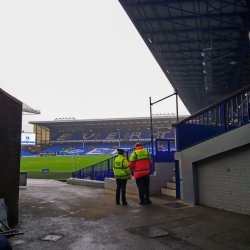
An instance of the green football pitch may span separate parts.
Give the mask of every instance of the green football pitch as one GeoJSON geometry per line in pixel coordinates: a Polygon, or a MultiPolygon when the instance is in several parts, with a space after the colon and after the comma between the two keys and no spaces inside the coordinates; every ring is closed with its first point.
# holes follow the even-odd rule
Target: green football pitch
{"type": "MultiPolygon", "coordinates": [[[[21,164],[20,171],[27,171],[28,178],[49,179],[57,179],[55,180],[64,179],[68,179],[73,171],[73,160],[72,156],[49,156],[45,157],[21,157],[21,164]],[[49,169],[49,173],[42,173],[42,169],[49,169]]],[[[74,171],[81,169],[115,156],[107,155],[88,155],[84,156],[74,156],[74,171]]]]}

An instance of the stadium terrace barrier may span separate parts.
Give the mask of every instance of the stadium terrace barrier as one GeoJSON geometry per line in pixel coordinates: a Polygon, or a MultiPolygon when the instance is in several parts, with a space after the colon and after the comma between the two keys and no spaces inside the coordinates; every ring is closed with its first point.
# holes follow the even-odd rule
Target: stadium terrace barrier
{"type": "MultiPolygon", "coordinates": [[[[75,178],[84,179],[88,179],[102,181],[107,177],[108,178],[114,178],[114,174],[113,169],[115,159],[117,155],[116,156],[90,166],[76,171],[72,173],[72,177],[75,178]]],[[[151,150],[151,142],[146,142],[148,143],[142,144],[143,148],[149,152],[153,152],[151,150]]],[[[130,157],[135,150],[136,149],[131,149],[125,152],[128,160],[129,162],[130,157]]],[[[154,164],[152,163],[150,167],[151,171],[150,170],[151,174],[154,174],[154,164]]],[[[153,162],[154,160],[152,156],[153,162]]],[[[133,176],[133,172],[132,170],[132,174],[133,176]]]]}
{"type": "Polygon", "coordinates": [[[175,162],[174,158],[175,144],[175,140],[173,139],[156,139],[155,142],[155,148],[156,153],[155,162],[175,162]]]}
{"type": "Polygon", "coordinates": [[[206,108],[183,120],[173,125],[176,129],[176,143],[177,151],[180,151],[200,143],[204,141],[238,128],[249,123],[249,106],[250,84],[248,86],[211,105],[206,108]]]}

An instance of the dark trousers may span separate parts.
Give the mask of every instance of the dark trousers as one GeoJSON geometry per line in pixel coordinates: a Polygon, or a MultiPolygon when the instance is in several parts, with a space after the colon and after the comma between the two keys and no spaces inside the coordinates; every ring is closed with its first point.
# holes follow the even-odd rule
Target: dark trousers
{"type": "Polygon", "coordinates": [[[120,201],[120,191],[122,191],[122,202],[125,203],[126,203],[126,195],[125,197],[126,191],[126,187],[127,179],[116,179],[117,186],[116,193],[116,203],[119,203],[120,201]]]}
{"type": "Polygon", "coordinates": [[[0,250],[12,250],[12,248],[6,237],[0,234],[0,250]]]}
{"type": "Polygon", "coordinates": [[[147,175],[137,178],[136,177],[136,182],[139,192],[139,196],[140,200],[144,202],[145,200],[148,201],[149,201],[149,191],[150,177],[148,173],[147,175]]]}

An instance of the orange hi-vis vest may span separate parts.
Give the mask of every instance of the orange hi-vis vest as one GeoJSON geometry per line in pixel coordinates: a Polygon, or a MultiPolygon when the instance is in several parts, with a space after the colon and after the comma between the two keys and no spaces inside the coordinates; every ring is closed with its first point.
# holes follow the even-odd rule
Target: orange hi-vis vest
{"type": "Polygon", "coordinates": [[[150,165],[152,162],[151,156],[149,152],[145,150],[144,150],[142,146],[136,148],[134,153],[131,155],[129,165],[134,172],[134,178],[138,178],[150,173],[150,165]]]}

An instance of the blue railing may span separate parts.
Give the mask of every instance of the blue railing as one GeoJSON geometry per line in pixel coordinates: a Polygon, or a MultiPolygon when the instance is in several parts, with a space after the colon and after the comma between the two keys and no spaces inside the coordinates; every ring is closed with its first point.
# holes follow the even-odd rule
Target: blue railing
{"type": "Polygon", "coordinates": [[[156,139],[155,142],[156,155],[155,156],[155,162],[172,162],[176,161],[174,159],[175,143],[175,140],[173,139],[156,139]]]}
{"type": "Polygon", "coordinates": [[[216,103],[208,107],[185,119],[180,122],[172,125],[176,128],[176,137],[177,151],[180,151],[197,144],[217,136],[235,129],[249,123],[249,106],[250,84],[248,86],[236,92],[216,103]]]}
{"type": "MultiPolygon", "coordinates": [[[[102,181],[107,177],[108,178],[113,178],[114,176],[113,168],[115,159],[117,155],[116,156],[95,164],[71,173],[73,178],[86,179],[102,181]]],[[[151,142],[146,142],[148,143],[142,144],[143,148],[149,152],[152,152],[151,147],[151,142]]],[[[130,157],[135,150],[136,149],[131,149],[125,152],[128,160],[129,162],[130,157]]],[[[154,172],[154,164],[152,163],[150,167],[151,171],[150,171],[152,175],[154,172]]],[[[132,174],[133,176],[133,172],[132,170],[132,174]]]]}

